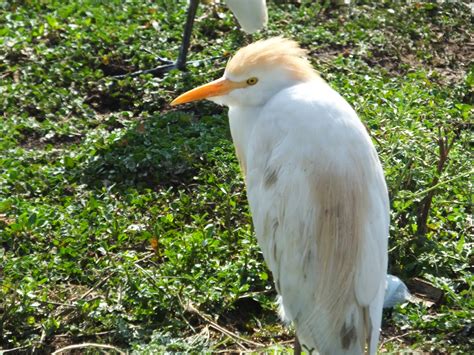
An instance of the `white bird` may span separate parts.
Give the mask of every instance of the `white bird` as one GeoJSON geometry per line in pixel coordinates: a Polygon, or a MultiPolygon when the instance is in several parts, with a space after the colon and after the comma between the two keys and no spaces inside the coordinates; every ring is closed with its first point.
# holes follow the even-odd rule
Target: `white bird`
{"type": "MultiPolygon", "coordinates": [[[[266,25],[268,17],[267,13],[266,0],[226,0],[226,2],[244,31],[248,33],[253,33],[260,30],[266,25]]],[[[167,71],[176,68],[182,70],[185,68],[187,55],[190,43],[192,30],[199,2],[199,0],[189,0],[188,3],[187,17],[183,34],[183,38],[176,63],[173,63],[167,60],[161,59],[161,61],[167,63],[164,65],[159,67],[159,71],[167,71]]]]}
{"type": "Polygon", "coordinates": [[[293,322],[300,344],[309,352],[315,350],[322,354],[362,354],[366,348],[370,354],[375,354],[378,342],[386,281],[389,214],[388,194],[381,165],[371,139],[356,113],[346,101],[321,78],[306,59],[306,52],[293,41],[278,37],[253,43],[239,50],[227,64],[223,77],[181,95],[171,103],[175,105],[201,99],[207,99],[229,107],[230,128],[237,155],[246,181],[247,192],[257,239],[269,268],[273,274],[283,319],[293,322]]]}
{"type": "Polygon", "coordinates": [[[253,33],[258,31],[262,29],[266,24],[268,19],[266,3],[266,0],[226,0],[227,5],[231,10],[241,26],[243,30],[247,33],[253,33]]]}

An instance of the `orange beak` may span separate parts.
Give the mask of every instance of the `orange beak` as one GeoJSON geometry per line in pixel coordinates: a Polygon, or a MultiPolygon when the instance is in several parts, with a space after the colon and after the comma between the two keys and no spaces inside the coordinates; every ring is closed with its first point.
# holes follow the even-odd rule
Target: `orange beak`
{"type": "Polygon", "coordinates": [[[246,85],[244,81],[244,83],[234,82],[224,78],[221,78],[216,80],[193,89],[179,96],[171,102],[170,106],[175,106],[181,104],[203,99],[211,97],[220,96],[224,95],[235,89],[245,87],[246,85]]]}

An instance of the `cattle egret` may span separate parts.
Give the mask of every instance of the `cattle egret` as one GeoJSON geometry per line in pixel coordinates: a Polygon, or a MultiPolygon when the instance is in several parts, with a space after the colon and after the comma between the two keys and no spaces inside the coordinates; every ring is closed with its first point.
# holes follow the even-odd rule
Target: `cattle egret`
{"type": "Polygon", "coordinates": [[[375,354],[378,342],[386,280],[389,215],[388,195],[382,168],[375,149],[366,130],[351,106],[321,78],[305,58],[306,54],[294,41],[278,37],[253,43],[239,50],[228,63],[222,78],[184,93],[170,104],[175,105],[201,99],[207,99],[229,107],[230,128],[237,155],[246,181],[247,192],[257,239],[267,264],[273,274],[276,289],[278,293],[282,318],[293,323],[300,343],[308,352],[317,351],[322,354],[362,354],[366,348],[370,354],[375,354]]]}

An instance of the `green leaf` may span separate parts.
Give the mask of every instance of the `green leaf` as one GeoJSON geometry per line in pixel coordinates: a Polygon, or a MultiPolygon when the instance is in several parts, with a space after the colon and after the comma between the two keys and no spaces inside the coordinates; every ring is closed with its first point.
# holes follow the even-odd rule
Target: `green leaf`
{"type": "Polygon", "coordinates": [[[465,243],[465,238],[463,233],[461,233],[459,241],[456,244],[456,250],[460,253],[461,253],[464,247],[465,243]]]}

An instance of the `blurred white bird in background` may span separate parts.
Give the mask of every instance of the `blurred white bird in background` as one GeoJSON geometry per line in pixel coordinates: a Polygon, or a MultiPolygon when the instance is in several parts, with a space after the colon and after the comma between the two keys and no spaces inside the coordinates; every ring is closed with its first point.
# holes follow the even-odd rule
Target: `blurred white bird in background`
{"type": "MultiPolygon", "coordinates": [[[[227,5],[231,10],[244,31],[248,33],[253,33],[260,30],[266,25],[268,16],[267,13],[266,0],[226,0],[227,5]]],[[[189,0],[188,3],[187,17],[183,34],[183,38],[176,63],[162,59],[160,60],[166,64],[154,69],[154,71],[164,72],[176,68],[182,70],[185,68],[187,55],[190,43],[193,25],[199,3],[199,0],[189,0]]]]}
{"type": "Polygon", "coordinates": [[[387,275],[386,282],[386,289],[384,299],[384,303],[383,308],[391,308],[399,304],[404,303],[410,300],[411,295],[406,285],[398,277],[391,275],[387,275]]]}
{"type": "Polygon", "coordinates": [[[245,32],[251,34],[256,32],[262,29],[267,23],[268,17],[266,4],[266,0],[226,0],[226,2],[242,28],[245,32]]]}
{"type": "MultiPolygon", "coordinates": [[[[251,34],[263,29],[266,26],[268,19],[266,0],[224,0],[236,18],[244,32],[251,34]]],[[[188,6],[186,20],[183,33],[183,37],[176,62],[160,57],[156,58],[163,64],[152,69],[142,70],[124,75],[117,75],[117,77],[136,76],[147,73],[157,74],[161,74],[175,68],[181,70],[185,70],[187,56],[190,44],[192,31],[198,7],[200,0],[188,0],[188,6]]],[[[337,5],[349,5],[351,0],[332,0],[337,5]]],[[[212,3],[214,0],[201,0],[205,3],[212,3]]]]}
{"type": "Polygon", "coordinates": [[[267,264],[272,272],[279,297],[282,317],[294,323],[298,340],[307,352],[316,351],[322,354],[361,354],[367,349],[370,354],[375,354],[378,342],[386,282],[389,211],[388,195],[381,165],[371,140],[364,126],[350,105],[320,77],[305,58],[306,53],[293,41],[278,37],[254,43],[239,50],[227,65],[223,77],[183,94],[173,101],[172,106],[204,98],[229,107],[230,128],[237,155],[246,181],[247,193],[257,238],[267,264]]]}

